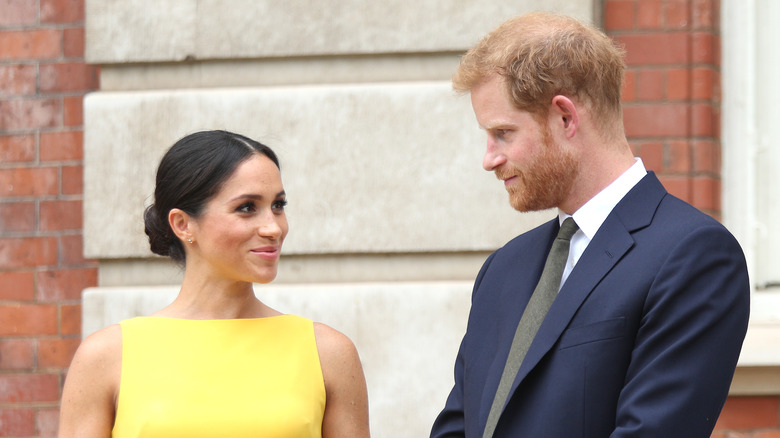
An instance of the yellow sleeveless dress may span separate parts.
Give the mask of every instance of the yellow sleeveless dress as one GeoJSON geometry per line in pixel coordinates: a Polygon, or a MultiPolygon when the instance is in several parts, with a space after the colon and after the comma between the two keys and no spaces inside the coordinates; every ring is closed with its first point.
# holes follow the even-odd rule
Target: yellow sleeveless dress
{"type": "Polygon", "coordinates": [[[268,318],[219,320],[190,320],[153,317],[139,317],[120,322],[122,334],[122,369],[115,424],[111,435],[115,438],[195,438],[206,437],[321,438],[321,427],[325,405],[325,388],[311,320],[292,315],[283,315],[268,318]]]}

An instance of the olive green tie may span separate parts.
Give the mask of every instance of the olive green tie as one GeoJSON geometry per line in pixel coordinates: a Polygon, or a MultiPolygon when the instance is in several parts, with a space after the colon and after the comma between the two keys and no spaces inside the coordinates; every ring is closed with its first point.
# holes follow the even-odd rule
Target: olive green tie
{"type": "Polygon", "coordinates": [[[549,253],[539,281],[519,321],[500,381],[491,408],[483,434],[483,438],[492,438],[499,418],[507,399],[510,390],[522,362],[540,326],[559,291],[561,281],[566,262],[568,258],[570,239],[579,227],[570,216],[563,223],[549,253]]]}

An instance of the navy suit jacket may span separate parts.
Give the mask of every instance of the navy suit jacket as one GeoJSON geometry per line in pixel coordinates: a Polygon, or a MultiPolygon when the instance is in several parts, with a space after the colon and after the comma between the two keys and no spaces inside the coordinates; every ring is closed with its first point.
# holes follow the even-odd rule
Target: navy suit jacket
{"type": "MultiPolygon", "coordinates": [[[[747,328],[749,309],[749,284],[744,256],[734,237],[717,221],[667,193],[653,173],[648,173],[618,204],[599,229],[561,289],[524,358],[493,437],[532,438],[708,438],[725,401],[747,328]]],[[[455,363],[455,384],[432,429],[431,438],[481,437],[518,322],[534,289],[559,226],[557,218],[514,239],[487,258],[475,282],[468,325],[455,363]]]]}

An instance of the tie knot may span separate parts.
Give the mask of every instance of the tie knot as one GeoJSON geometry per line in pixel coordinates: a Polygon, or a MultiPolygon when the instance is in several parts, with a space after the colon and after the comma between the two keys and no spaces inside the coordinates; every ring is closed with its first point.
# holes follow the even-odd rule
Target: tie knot
{"type": "Polygon", "coordinates": [[[561,226],[558,234],[556,238],[564,240],[568,242],[575,233],[576,233],[579,228],[578,226],[572,217],[567,217],[563,222],[561,226]]]}

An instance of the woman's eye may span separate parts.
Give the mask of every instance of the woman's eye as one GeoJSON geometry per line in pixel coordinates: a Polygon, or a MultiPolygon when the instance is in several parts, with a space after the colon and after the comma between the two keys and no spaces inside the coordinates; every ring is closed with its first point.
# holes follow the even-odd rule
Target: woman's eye
{"type": "Polygon", "coordinates": [[[238,207],[236,211],[243,213],[249,213],[254,211],[255,209],[254,203],[249,202],[251,203],[245,203],[238,207]]]}
{"type": "Polygon", "coordinates": [[[287,204],[287,200],[279,200],[274,202],[272,206],[273,210],[278,211],[283,211],[285,207],[287,204]]]}

